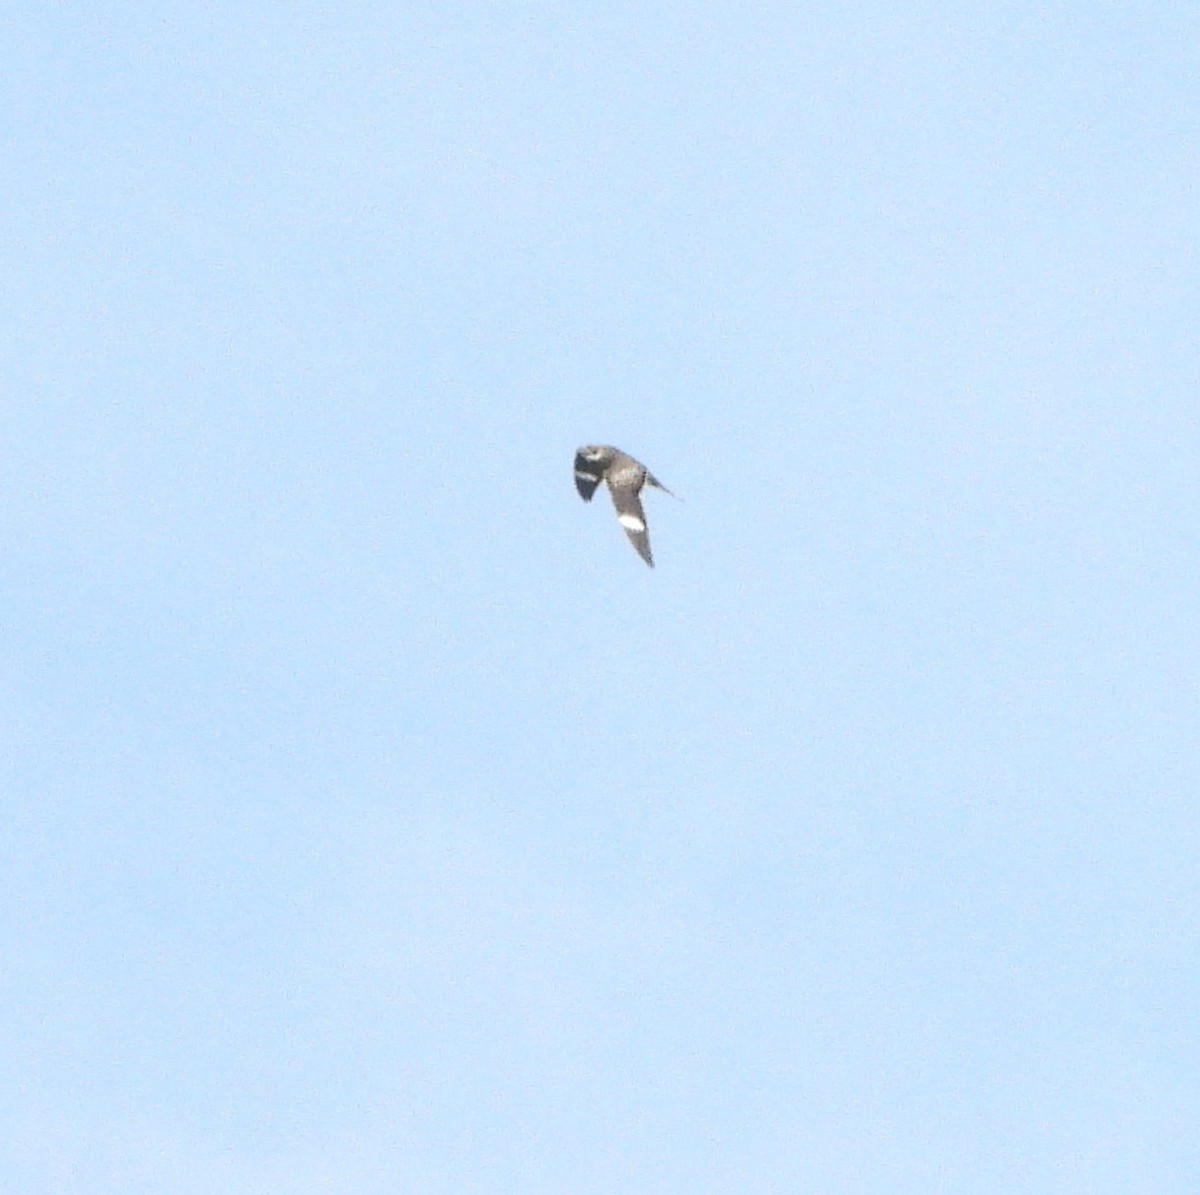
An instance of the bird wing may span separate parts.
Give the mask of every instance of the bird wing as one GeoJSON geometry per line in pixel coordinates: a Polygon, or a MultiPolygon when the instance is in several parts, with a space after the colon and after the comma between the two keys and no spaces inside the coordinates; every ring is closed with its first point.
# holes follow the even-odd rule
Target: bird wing
{"type": "Polygon", "coordinates": [[[597,487],[603,478],[603,465],[586,457],[581,453],[577,453],[575,458],[574,473],[576,488],[583,500],[590,501],[597,487]]]}
{"type": "Polygon", "coordinates": [[[616,511],[618,520],[635,549],[647,564],[653,568],[652,558],[645,515],[639,495],[639,487],[633,485],[613,484],[610,478],[609,488],[616,511]]]}

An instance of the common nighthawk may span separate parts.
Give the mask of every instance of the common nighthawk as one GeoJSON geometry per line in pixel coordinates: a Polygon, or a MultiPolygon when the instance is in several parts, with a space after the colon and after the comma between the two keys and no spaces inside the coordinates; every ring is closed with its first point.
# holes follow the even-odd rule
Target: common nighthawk
{"type": "Polygon", "coordinates": [[[637,552],[649,566],[653,566],[645,516],[639,495],[645,484],[670,492],[639,462],[613,446],[583,446],[577,450],[574,466],[575,483],[580,496],[589,502],[601,481],[606,481],[617,513],[617,518],[637,552]]]}

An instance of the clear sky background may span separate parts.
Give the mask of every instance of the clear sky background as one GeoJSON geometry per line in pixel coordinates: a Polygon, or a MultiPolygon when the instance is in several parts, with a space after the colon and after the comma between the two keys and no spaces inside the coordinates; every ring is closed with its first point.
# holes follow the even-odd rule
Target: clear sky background
{"type": "Polygon", "coordinates": [[[3,614],[0,905],[0,1167],[7,1189],[41,1195],[473,1195],[1193,1193],[1200,1188],[1200,642],[1199,7],[1189,3],[479,3],[88,3],[17,6],[2,20],[0,591],[3,614]],[[681,495],[646,494],[657,569],[633,554],[604,495],[586,507],[571,485],[575,447],[619,444],[681,495]]]}

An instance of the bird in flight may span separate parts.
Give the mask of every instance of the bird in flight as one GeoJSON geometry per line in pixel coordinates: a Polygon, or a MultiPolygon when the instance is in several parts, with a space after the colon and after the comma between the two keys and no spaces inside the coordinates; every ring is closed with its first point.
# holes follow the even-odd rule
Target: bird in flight
{"type": "Polygon", "coordinates": [[[578,448],[575,456],[574,471],[576,488],[584,501],[590,501],[601,480],[607,483],[617,514],[617,518],[632,544],[647,565],[653,566],[645,515],[639,495],[645,484],[672,493],[654,477],[644,465],[615,447],[604,445],[591,445],[578,448]]]}

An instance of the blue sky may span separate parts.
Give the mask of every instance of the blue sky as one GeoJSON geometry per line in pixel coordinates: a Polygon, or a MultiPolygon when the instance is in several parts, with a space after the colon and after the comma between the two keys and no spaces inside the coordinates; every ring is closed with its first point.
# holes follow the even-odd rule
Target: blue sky
{"type": "Polygon", "coordinates": [[[36,5],[4,18],[0,470],[5,625],[0,1033],[0,1169],[24,1192],[491,1195],[1195,1191],[1200,1183],[1197,593],[1200,588],[1196,200],[1200,14],[1192,4],[371,4],[36,5]],[[574,447],[592,441],[632,451],[681,497],[646,495],[657,569],[631,552],[604,497],[585,507],[570,481],[574,447]]]}

